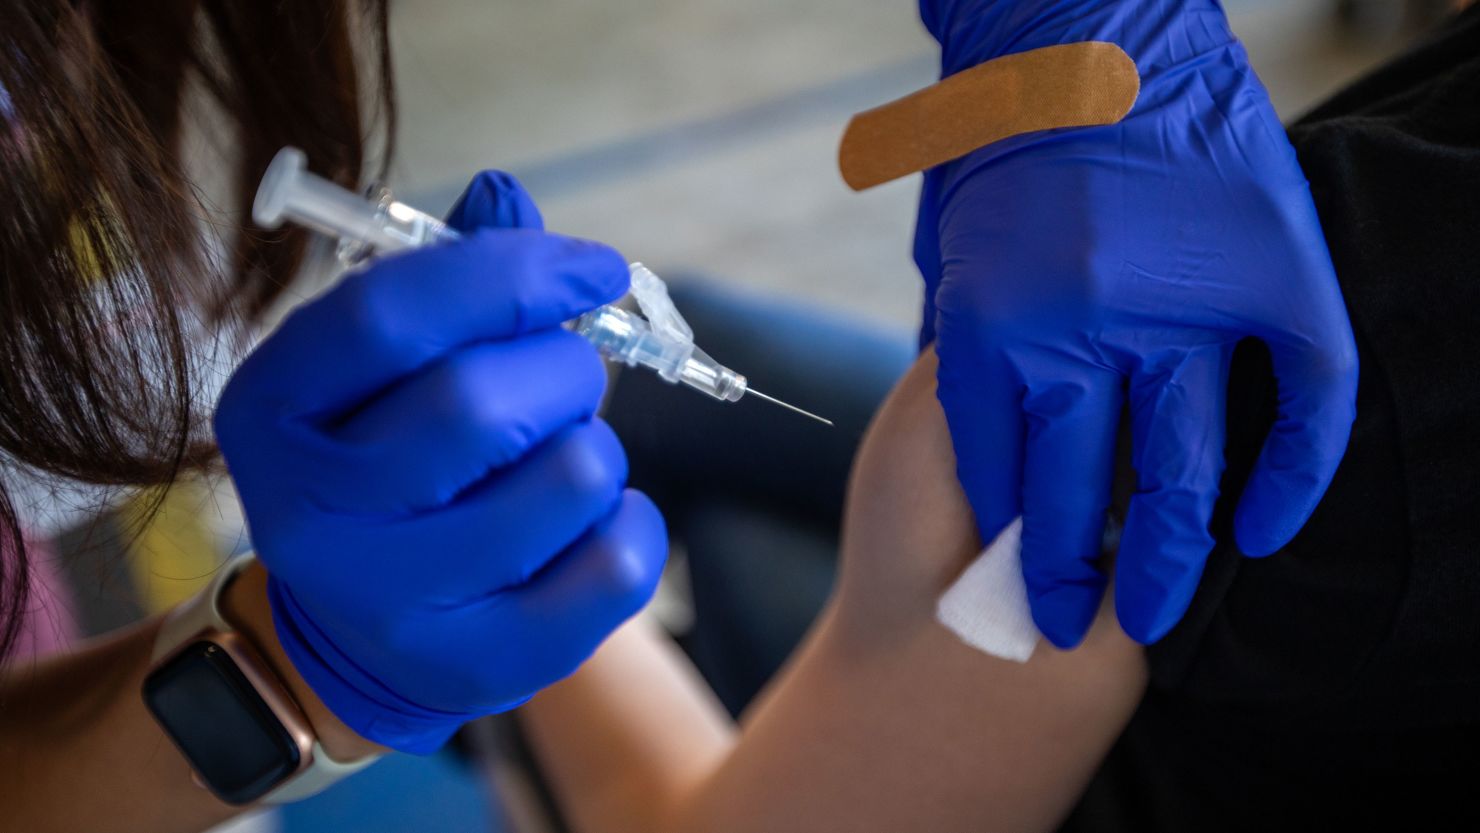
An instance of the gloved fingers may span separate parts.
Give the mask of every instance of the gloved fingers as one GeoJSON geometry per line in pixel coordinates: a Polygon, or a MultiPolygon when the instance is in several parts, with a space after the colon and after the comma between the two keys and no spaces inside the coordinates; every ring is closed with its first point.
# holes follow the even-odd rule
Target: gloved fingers
{"type": "Polygon", "coordinates": [[[459,241],[388,258],[349,278],[325,296],[296,310],[244,363],[225,391],[217,423],[237,412],[250,424],[331,418],[351,409],[387,386],[461,346],[480,341],[498,340],[552,327],[620,296],[628,287],[628,268],[618,252],[599,244],[536,231],[514,230],[480,230],[459,241]]]}
{"type": "Polygon", "coordinates": [[[1022,491],[1023,503],[1022,564],[1031,607],[1038,629],[1057,647],[1067,649],[1079,644],[1096,616],[1107,580],[1096,564],[1102,553],[1105,514],[1110,504],[1116,441],[1122,397],[1119,374],[1105,369],[1076,367],[1063,380],[1026,395],[1027,433],[1022,491]]]}
{"type": "Polygon", "coordinates": [[[1346,451],[1355,414],[1358,373],[1357,353],[1349,328],[1344,324],[1333,333],[1317,341],[1267,337],[1279,390],[1278,419],[1269,434],[1239,502],[1234,521],[1236,540],[1242,552],[1250,556],[1267,556],[1287,544],[1302,527],[1326,491],[1346,451]]]}
{"type": "Polygon", "coordinates": [[[1137,494],[1131,502],[1115,565],[1115,595],[1118,618],[1127,634],[1146,645],[1158,640],[1180,620],[1192,598],[1214,541],[1209,528],[1223,467],[1226,391],[1232,345],[1213,345],[1197,348],[1166,374],[1142,375],[1131,382],[1134,463],[1138,478],[1137,494]]]}
{"type": "Polygon", "coordinates": [[[384,584],[399,587],[417,597],[452,605],[522,585],[611,512],[620,499],[627,479],[627,460],[617,437],[599,418],[569,427],[508,469],[496,472],[464,493],[448,507],[375,529],[356,526],[349,536],[365,536],[366,554],[345,546],[357,569],[379,569],[384,584]]]}
{"type": "Polygon", "coordinates": [[[1023,469],[1024,422],[1022,410],[1022,386],[1015,371],[1004,361],[956,360],[949,330],[943,330],[936,346],[941,352],[937,376],[937,395],[946,416],[957,461],[957,476],[973,509],[982,541],[991,541],[1021,513],[1021,488],[1023,469]]]}
{"type": "Polygon", "coordinates": [[[461,232],[487,227],[544,230],[544,224],[542,216],[533,199],[514,176],[501,171],[485,170],[474,177],[449,213],[446,222],[448,226],[461,232]]]}
{"type": "Polygon", "coordinates": [[[313,482],[303,484],[321,506],[359,515],[407,515],[446,505],[463,491],[496,470],[511,465],[566,426],[592,418],[598,408],[607,376],[598,352],[580,335],[557,328],[506,341],[481,343],[462,348],[393,387],[326,431],[332,442],[313,482]]]}
{"type": "Polygon", "coordinates": [[[394,641],[409,663],[420,657],[434,658],[437,666],[429,669],[425,685],[456,692],[454,703],[440,702],[439,706],[472,715],[502,709],[572,673],[614,629],[641,609],[652,596],[668,551],[663,517],[646,497],[630,489],[585,535],[551,558],[544,568],[519,585],[395,622],[383,641],[394,641]]]}
{"type": "Polygon", "coordinates": [[[656,589],[668,552],[666,528],[658,508],[642,493],[628,489],[614,511],[581,540],[524,585],[500,600],[515,605],[517,621],[540,621],[539,646],[522,661],[545,665],[545,678],[552,681],[567,675],[594,652],[609,634],[646,605],[656,589]]]}

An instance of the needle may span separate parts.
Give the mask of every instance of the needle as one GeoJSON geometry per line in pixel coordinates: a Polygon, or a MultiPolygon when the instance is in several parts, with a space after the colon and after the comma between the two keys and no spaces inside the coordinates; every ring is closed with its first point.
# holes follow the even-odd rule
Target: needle
{"type": "Polygon", "coordinates": [[[772,397],[752,388],[748,388],[747,392],[766,401],[780,406],[805,416],[829,426],[834,426],[833,422],[824,418],[772,397]]]}

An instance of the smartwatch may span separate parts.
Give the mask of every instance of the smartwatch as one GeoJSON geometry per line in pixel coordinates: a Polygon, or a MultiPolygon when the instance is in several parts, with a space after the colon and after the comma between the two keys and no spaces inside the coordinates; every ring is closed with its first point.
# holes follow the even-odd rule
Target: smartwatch
{"type": "Polygon", "coordinates": [[[348,763],[333,761],[321,747],[311,726],[287,688],[253,646],[220,614],[219,599],[226,586],[254,560],[247,554],[227,563],[206,590],[168,616],[153,647],[152,667],[142,687],[145,705],[193,769],[196,782],[228,804],[283,803],[311,796],[375,761],[378,755],[348,763]]]}

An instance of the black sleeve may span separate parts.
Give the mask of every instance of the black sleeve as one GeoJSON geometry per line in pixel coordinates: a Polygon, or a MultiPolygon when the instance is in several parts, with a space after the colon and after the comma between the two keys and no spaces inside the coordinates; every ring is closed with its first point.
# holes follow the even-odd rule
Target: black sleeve
{"type": "Polygon", "coordinates": [[[1290,136],[1309,180],[1356,333],[1361,366],[1356,423],[1348,452],[1326,497],[1305,529],[1285,550],[1268,559],[1250,560],[1239,555],[1230,531],[1231,511],[1276,410],[1275,388],[1267,354],[1259,344],[1243,344],[1235,361],[1229,412],[1228,470],[1215,527],[1218,543],[1186,621],[1150,652],[1154,687],[1207,700],[1286,709],[1308,707],[1317,720],[1368,719],[1379,703],[1402,722],[1468,719],[1480,714],[1480,546],[1480,213],[1480,7],[1473,7],[1430,41],[1334,97],[1290,128],[1290,136]]]}

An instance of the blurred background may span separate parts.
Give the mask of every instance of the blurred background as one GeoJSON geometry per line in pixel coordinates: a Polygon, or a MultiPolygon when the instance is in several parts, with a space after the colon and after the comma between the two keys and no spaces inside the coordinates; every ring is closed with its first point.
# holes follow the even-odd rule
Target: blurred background
{"type": "MultiPolygon", "coordinates": [[[[388,183],[403,201],[437,214],[450,206],[474,171],[495,166],[517,174],[541,205],[550,229],[609,242],[683,288],[688,282],[821,310],[907,362],[919,311],[919,282],[910,258],[918,178],[909,178],[860,195],[847,190],[835,168],[836,145],[848,116],[927,85],[936,79],[937,52],[910,0],[403,0],[393,6],[392,30],[402,118],[397,157],[388,183]]],[[[191,483],[172,490],[153,525],[134,537],[146,498],[133,498],[101,524],[68,521],[52,543],[58,558],[41,559],[61,597],[77,601],[71,622],[62,607],[42,611],[56,638],[101,633],[193,595],[224,556],[246,548],[239,515],[216,483],[191,483]]],[[[518,767],[449,752],[428,758],[393,757],[316,800],[238,822],[235,833],[548,830],[507,797],[539,794],[518,767]]],[[[1445,9],[1446,0],[1225,0],[1225,5],[1282,117],[1290,121],[1328,94],[1412,42],[1445,9]]],[[[830,531],[814,538],[821,564],[812,579],[793,582],[802,612],[777,639],[794,636],[830,579],[830,531]]],[[[680,574],[663,595],[680,626],[693,595],[680,574]]],[[[722,695],[735,708],[769,669],[755,672],[722,695]]],[[[686,644],[705,670],[703,643],[686,644]]],[[[746,368],[706,343],[720,360],[746,368]]]]}
{"type": "MultiPolygon", "coordinates": [[[[849,115],[932,83],[939,57],[910,0],[434,0],[400,3],[392,27],[404,118],[392,186],[414,204],[435,213],[452,204],[473,171],[493,166],[516,173],[541,205],[552,230],[604,240],[663,273],[697,273],[908,328],[917,323],[918,287],[910,254],[918,180],[910,178],[859,195],[847,190],[836,171],[836,146],[849,115]]],[[[1290,118],[1402,46],[1413,30],[1405,17],[1425,17],[1444,3],[1403,0],[1225,0],[1225,5],[1282,117],[1290,118]]]]}

